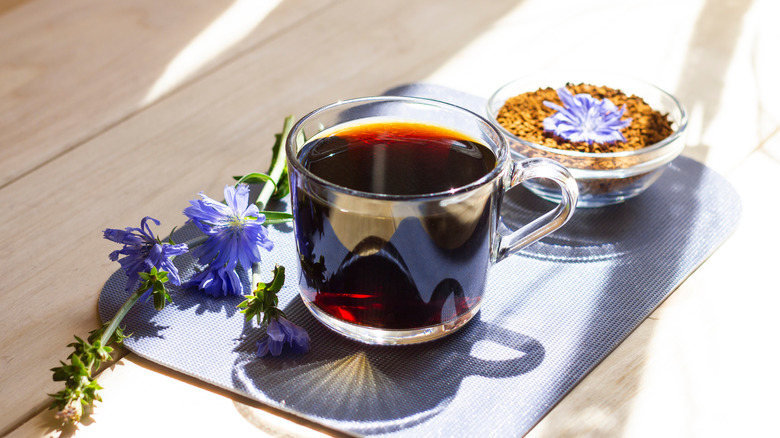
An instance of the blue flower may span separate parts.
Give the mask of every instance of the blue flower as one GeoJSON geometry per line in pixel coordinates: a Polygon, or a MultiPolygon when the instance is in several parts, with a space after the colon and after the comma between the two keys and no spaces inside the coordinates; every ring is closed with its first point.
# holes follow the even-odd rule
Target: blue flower
{"type": "Polygon", "coordinates": [[[243,287],[240,279],[235,269],[231,270],[221,267],[214,267],[210,266],[192,276],[190,280],[185,283],[184,287],[196,287],[203,291],[208,295],[215,297],[220,297],[232,295],[242,295],[243,291],[243,287]]]}
{"type": "Polygon", "coordinates": [[[267,338],[257,342],[257,357],[265,357],[269,352],[274,356],[278,356],[281,354],[284,344],[288,343],[294,353],[299,354],[308,352],[310,348],[310,339],[308,334],[303,328],[296,325],[282,316],[275,316],[270,318],[267,330],[267,338]]]}
{"type": "Polygon", "coordinates": [[[149,272],[153,266],[159,271],[166,271],[170,282],[176,285],[180,285],[180,280],[177,269],[170,258],[188,252],[187,244],[174,244],[164,243],[155,238],[146,221],[150,220],[159,226],[159,221],[148,216],[142,219],[140,228],[110,229],[104,230],[104,238],[124,245],[122,249],[113,251],[109,255],[110,260],[119,262],[128,277],[126,288],[127,292],[132,292],[140,278],[139,272],[149,272]]]}
{"type": "Polygon", "coordinates": [[[234,282],[238,277],[235,271],[239,265],[244,269],[250,269],[253,263],[261,262],[260,248],[271,251],[273,243],[268,237],[268,232],[262,224],[266,217],[260,213],[256,205],[249,202],[249,188],[244,183],[235,188],[229,185],[225,187],[224,193],[226,204],[216,201],[200,193],[202,199],[190,201],[191,206],[184,209],[184,214],[202,231],[208,236],[207,240],[192,252],[202,265],[209,265],[208,269],[192,278],[191,283],[198,283],[201,289],[209,289],[208,294],[215,294],[219,288],[225,293],[236,295],[243,295],[243,287],[240,282],[234,282]]]}
{"type": "Polygon", "coordinates": [[[608,99],[598,100],[589,95],[584,93],[574,96],[563,86],[556,91],[563,104],[563,107],[548,101],[543,101],[544,105],[558,111],[554,115],[547,118],[543,121],[543,126],[546,131],[552,131],[557,135],[573,142],[604,143],[626,140],[620,130],[628,126],[632,119],[620,120],[626,109],[625,104],[619,109],[608,99]]]}

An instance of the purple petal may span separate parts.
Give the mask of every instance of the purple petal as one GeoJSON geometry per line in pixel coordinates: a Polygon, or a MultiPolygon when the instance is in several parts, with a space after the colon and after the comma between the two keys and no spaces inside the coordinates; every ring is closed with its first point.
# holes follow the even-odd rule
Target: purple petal
{"type": "Polygon", "coordinates": [[[225,289],[226,295],[234,295],[239,296],[243,295],[243,286],[237,273],[235,269],[221,270],[224,275],[227,281],[224,283],[230,287],[225,289]]]}
{"type": "Polygon", "coordinates": [[[257,357],[263,357],[267,355],[270,351],[268,343],[268,338],[265,339],[256,343],[257,349],[257,354],[256,352],[257,357]]]}
{"type": "Polygon", "coordinates": [[[283,342],[278,342],[269,337],[268,339],[269,349],[272,355],[274,356],[278,356],[281,354],[283,347],[283,342]]]}
{"type": "MultiPolygon", "coordinates": [[[[183,211],[208,237],[207,241],[193,251],[193,256],[197,257],[201,264],[223,269],[227,272],[234,271],[239,265],[246,270],[253,264],[261,261],[260,247],[267,250],[273,249],[273,244],[268,237],[267,230],[261,225],[265,219],[254,204],[249,204],[249,187],[242,183],[238,187],[227,185],[224,190],[226,204],[219,203],[201,193],[202,200],[190,201],[191,206],[183,211]]],[[[238,289],[233,278],[234,272],[229,279],[227,275],[220,275],[227,282],[233,283],[231,290],[238,289]]]]}
{"type": "Polygon", "coordinates": [[[148,219],[155,223],[156,227],[160,225],[160,221],[149,216],[147,216],[142,219],[141,223],[141,227],[140,229],[141,233],[145,235],[150,241],[154,241],[154,234],[151,229],[147,223],[148,219]]]}
{"type": "Polygon", "coordinates": [[[595,142],[603,143],[621,140],[625,141],[623,134],[618,131],[630,125],[631,119],[620,120],[625,111],[625,105],[619,110],[616,105],[607,99],[598,100],[585,93],[581,93],[573,96],[564,86],[556,90],[559,97],[564,105],[560,106],[544,100],[543,105],[558,111],[543,121],[543,128],[571,141],[576,142],[595,142]]]}
{"type": "Polygon", "coordinates": [[[302,328],[296,325],[282,316],[271,318],[267,328],[267,338],[258,343],[258,357],[263,357],[269,352],[274,356],[279,356],[282,352],[285,343],[289,344],[292,352],[299,354],[308,352],[310,347],[310,339],[308,333],[302,328]]]}
{"type": "Polygon", "coordinates": [[[242,213],[246,210],[249,203],[249,187],[245,184],[239,184],[237,188],[229,185],[225,187],[224,193],[227,204],[238,216],[242,216],[242,213]]]}
{"type": "Polygon", "coordinates": [[[279,318],[272,318],[269,323],[267,329],[267,333],[270,338],[276,342],[283,342],[285,339],[285,334],[282,326],[279,322],[279,318]]]}
{"type": "Polygon", "coordinates": [[[265,216],[261,214],[256,204],[249,204],[247,208],[243,211],[242,217],[253,216],[253,217],[257,217],[259,222],[261,223],[265,221],[265,216]]]}
{"type": "Polygon", "coordinates": [[[210,296],[216,297],[233,296],[241,296],[243,293],[243,286],[237,273],[233,270],[229,270],[219,267],[210,266],[202,271],[194,275],[185,283],[183,287],[188,288],[196,288],[210,296]]]}

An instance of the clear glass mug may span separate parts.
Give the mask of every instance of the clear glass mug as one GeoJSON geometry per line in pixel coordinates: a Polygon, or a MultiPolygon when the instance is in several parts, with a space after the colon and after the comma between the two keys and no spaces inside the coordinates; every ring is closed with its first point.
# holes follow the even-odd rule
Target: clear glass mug
{"type": "MultiPolygon", "coordinates": [[[[576,181],[565,168],[550,160],[537,158],[513,162],[502,134],[483,117],[455,105],[427,99],[392,96],[380,96],[341,101],[316,110],[299,120],[290,132],[286,144],[296,245],[300,260],[300,295],[312,314],[327,327],[350,338],[370,344],[406,344],[428,341],[447,335],[467,323],[481,308],[489,267],[564,225],[574,212],[579,197],[576,181]],[[455,187],[420,188],[419,193],[368,190],[342,185],[343,163],[334,167],[335,172],[314,174],[313,154],[324,160],[347,156],[340,153],[357,153],[354,144],[342,140],[358,127],[392,137],[398,133],[390,127],[422,126],[456,133],[465,141],[450,148],[459,158],[462,152],[473,157],[475,147],[493,167],[455,187]],[[504,192],[526,180],[543,177],[561,187],[562,197],[557,207],[518,230],[499,232],[500,208],[504,192]],[[319,147],[324,142],[340,141],[332,150],[319,147]]],[[[387,173],[378,158],[364,177],[372,179],[387,173]]],[[[451,171],[427,175],[434,182],[460,172],[451,171]]],[[[412,169],[401,177],[400,183],[416,184],[412,169]]]]}

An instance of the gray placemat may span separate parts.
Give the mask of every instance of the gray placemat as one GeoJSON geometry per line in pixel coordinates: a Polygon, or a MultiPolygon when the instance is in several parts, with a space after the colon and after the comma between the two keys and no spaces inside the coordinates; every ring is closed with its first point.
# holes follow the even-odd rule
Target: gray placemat
{"type": "MultiPolygon", "coordinates": [[[[740,214],[740,200],[731,186],[719,175],[691,159],[681,157],[673,161],[658,182],[640,196],[620,205],[596,209],[580,209],[565,227],[491,268],[484,305],[478,315],[458,333],[431,343],[402,347],[371,347],[341,338],[314,320],[297,295],[298,269],[292,230],[288,225],[271,226],[270,233],[277,247],[263,258],[268,281],[274,263],[286,266],[288,279],[279,300],[289,318],[310,332],[312,349],[307,355],[260,359],[254,358],[255,344],[265,333],[235,310],[241,298],[213,299],[194,291],[173,289],[173,303],[157,313],[151,303],[137,304],[126,316],[126,347],[142,357],[209,383],[340,430],[365,435],[429,437],[518,436],[527,432],[569,391],[647,317],[687,277],[733,232],[740,214]]],[[[552,206],[521,187],[509,192],[502,208],[508,226],[526,223],[552,206]]],[[[110,319],[126,298],[124,273],[118,271],[107,281],[99,299],[99,310],[102,320],[110,319]]],[[[392,91],[401,94],[441,93],[440,98],[478,109],[479,99],[454,95],[441,87],[417,86],[392,91]]],[[[193,261],[188,255],[176,259],[184,279],[193,273],[193,261]]],[[[194,227],[184,226],[174,237],[179,242],[198,234],[194,227]]]]}

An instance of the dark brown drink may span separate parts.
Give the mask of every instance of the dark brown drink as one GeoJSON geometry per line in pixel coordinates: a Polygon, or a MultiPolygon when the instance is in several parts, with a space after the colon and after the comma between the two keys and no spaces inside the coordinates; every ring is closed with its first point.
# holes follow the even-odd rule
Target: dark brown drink
{"type": "Polygon", "coordinates": [[[299,153],[299,161],[315,175],[331,183],[351,190],[392,196],[357,203],[347,193],[342,196],[320,196],[309,186],[291,181],[293,206],[302,272],[301,284],[303,297],[321,311],[341,320],[366,326],[389,329],[412,329],[446,323],[474,309],[480,302],[490,261],[488,256],[495,223],[492,205],[495,200],[493,186],[478,187],[463,196],[462,202],[440,201],[435,196],[410,200],[402,196],[442,193],[473,183],[488,174],[496,165],[496,157],[489,148],[457,132],[436,126],[401,122],[361,124],[344,128],[308,142],[299,153]]]}
{"type": "Polygon", "coordinates": [[[414,195],[444,192],[476,181],[494,168],[496,160],[491,150],[484,145],[465,138],[457,132],[434,126],[408,123],[390,123],[358,125],[325,138],[315,140],[306,145],[299,155],[300,162],[314,174],[329,182],[355,190],[372,193],[396,195],[414,195]]]}

